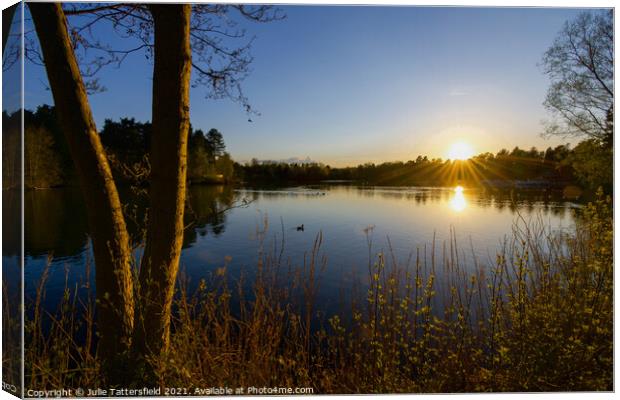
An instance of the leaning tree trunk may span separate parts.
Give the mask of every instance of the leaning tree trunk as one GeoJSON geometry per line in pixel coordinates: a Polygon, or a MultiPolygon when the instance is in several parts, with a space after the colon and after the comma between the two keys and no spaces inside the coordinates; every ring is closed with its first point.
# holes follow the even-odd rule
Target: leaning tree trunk
{"type": "MultiPolygon", "coordinates": [[[[168,351],[171,307],[182,244],[184,227],[183,220],[185,201],[187,158],[187,144],[189,125],[189,82],[191,70],[191,57],[189,27],[191,5],[150,5],[154,23],[154,58],[152,124],[152,136],[150,154],[151,168],[149,198],[150,204],[148,216],[146,244],[139,274],[139,285],[140,301],[135,321],[134,350],[137,355],[149,359],[157,359],[168,351]]],[[[153,363],[146,368],[152,371],[153,363]]]]}
{"type": "Polygon", "coordinates": [[[109,379],[113,381],[120,357],[129,348],[134,318],[133,313],[133,294],[131,270],[131,253],[128,236],[119,198],[109,165],[92,116],[87,96],[68,33],[65,15],[59,3],[28,3],[40,43],[57,113],[73,160],[75,164],[87,210],[89,227],[91,235],[96,269],[96,288],[98,308],[98,331],[101,335],[98,350],[108,374],[109,379]]]}

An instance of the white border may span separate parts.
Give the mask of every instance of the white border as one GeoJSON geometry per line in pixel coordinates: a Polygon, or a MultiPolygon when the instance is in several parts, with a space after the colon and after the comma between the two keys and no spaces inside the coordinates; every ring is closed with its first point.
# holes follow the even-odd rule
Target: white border
{"type": "MultiPolygon", "coordinates": [[[[492,7],[546,7],[579,8],[615,7],[615,2],[608,0],[564,0],[560,1],[546,0],[523,0],[519,1],[507,0],[501,2],[490,0],[454,0],[440,1],[428,0],[424,1],[380,0],[371,1],[367,0],[339,0],[335,1],[325,0],[315,0],[308,2],[294,0],[284,1],[264,0],[258,1],[236,0],[218,0],[209,3],[253,3],[291,5],[299,4],[304,5],[350,5],[405,6],[411,5],[422,6],[445,6],[492,7]]],[[[583,399],[585,395],[589,399],[606,399],[613,398],[614,393],[546,393],[542,394],[526,393],[502,394],[461,394],[439,395],[380,395],[388,396],[392,399],[446,399],[463,396],[470,398],[491,399],[497,398],[506,399],[525,399],[542,397],[556,399],[583,399]]],[[[618,330],[614,331],[614,358],[618,361],[618,330]]],[[[614,221],[620,203],[618,196],[614,196],[614,221]]],[[[5,392],[0,390],[0,400],[16,398],[5,392]]],[[[3,9],[15,3],[15,1],[5,0],[0,0],[3,9]]],[[[329,399],[345,399],[354,395],[330,395],[329,399]]],[[[617,154],[614,154],[614,172],[620,165],[617,154]]],[[[620,236],[615,234],[614,243],[616,250],[620,242],[620,236]]],[[[307,396],[287,396],[284,398],[295,399],[307,399],[307,396]]],[[[618,282],[619,271],[614,268],[614,282],[618,282]]],[[[617,369],[614,363],[614,383],[618,382],[617,369]]],[[[614,173],[614,187],[617,188],[618,178],[614,173]]],[[[283,398],[280,396],[262,396],[270,399],[283,398]]],[[[253,396],[235,396],[235,398],[249,399],[253,396]]],[[[24,83],[25,79],[22,79],[22,94],[24,93],[24,83]]],[[[615,26],[614,36],[617,37],[617,26],[615,26]]],[[[142,2],[167,2],[147,0],[142,2]]],[[[24,96],[22,95],[22,111],[24,104],[24,96]]],[[[23,233],[22,229],[22,255],[23,253],[23,233]]],[[[617,310],[615,306],[614,315],[614,323],[617,310]]],[[[196,2],[208,2],[203,0],[197,0],[196,2]]],[[[22,78],[23,78],[23,59],[22,61],[22,78]]],[[[22,194],[22,211],[23,209],[23,192],[22,194]]],[[[614,252],[614,267],[616,265],[614,252]]],[[[23,211],[22,213],[22,227],[23,225],[23,211]]]]}

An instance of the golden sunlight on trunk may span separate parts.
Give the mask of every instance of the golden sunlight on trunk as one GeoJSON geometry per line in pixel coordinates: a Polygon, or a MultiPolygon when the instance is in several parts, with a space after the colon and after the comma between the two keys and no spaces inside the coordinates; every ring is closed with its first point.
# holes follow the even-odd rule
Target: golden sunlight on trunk
{"type": "Polygon", "coordinates": [[[187,155],[187,143],[189,124],[189,84],[191,68],[191,59],[189,31],[191,5],[168,5],[150,5],[154,21],[155,33],[152,121],[150,200],[146,245],[140,271],[139,280],[140,305],[136,314],[134,343],[136,354],[148,357],[157,357],[166,353],[169,343],[169,333],[171,306],[183,239],[183,218],[185,202],[187,155]]]}

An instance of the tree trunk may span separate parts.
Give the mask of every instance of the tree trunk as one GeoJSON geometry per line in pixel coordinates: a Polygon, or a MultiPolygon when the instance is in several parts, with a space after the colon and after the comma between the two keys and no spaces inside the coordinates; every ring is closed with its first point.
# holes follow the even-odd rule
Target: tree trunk
{"type": "Polygon", "coordinates": [[[122,354],[129,348],[134,318],[133,311],[133,294],[131,268],[131,253],[128,236],[117,191],[106,156],[94,123],[84,85],[68,33],[65,15],[59,3],[28,3],[40,43],[47,73],[57,111],[78,176],[86,205],[96,267],[96,287],[98,310],[98,331],[101,336],[98,350],[105,367],[110,374],[108,378],[113,382],[115,369],[122,354]]]}
{"type": "MultiPolygon", "coordinates": [[[[183,238],[183,218],[185,203],[187,156],[187,145],[189,125],[189,84],[191,69],[191,57],[189,27],[191,5],[150,5],[154,21],[154,58],[152,124],[152,136],[150,154],[151,169],[149,198],[150,204],[148,216],[146,244],[139,276],[140,302],[135,321],[134,350],[138,356],[155,357],[164,356],[168,349],[171,307],[183,238]]],[[[155,367],[153,362],[147,369],[155,367]]]]}

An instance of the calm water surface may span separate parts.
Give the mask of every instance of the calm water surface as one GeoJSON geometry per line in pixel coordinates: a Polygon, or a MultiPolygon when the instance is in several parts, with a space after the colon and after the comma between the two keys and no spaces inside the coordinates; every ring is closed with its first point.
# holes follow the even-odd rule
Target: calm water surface
{"type": "MultiPolygon", "coordinates": [[[[326,261],[318,297],[321,309],[332,309],[341,295],[356,281],[365,281],[368,269],[368,238],[372,240],[371,254],[391,250],[399,262],[405,263],[411,253],[426,245],[429,253],[434,236],[438,253],[453,231],[463,252],[465,267],[472,266],[474,254],[480,264],[489,264],[505,237],[509,236],[516,220],[540,220],[553,229],[570,229],[573,224],[572,209],[579,206],[550,192],[497,192],[455,188],[418,188],[362,187],[351,185],[324,185],[318,186],[269,189],[238,189],[222,186],[195,186],[190,189],[190,208],[186,220],[186,229],[181,266],[193,283],[225,265],[230,276],[253,275],[262,247],[267,253],[284,243],[283,259],[294,267],[302,265],[305,256],[308,261],[317,234],[322,233],[321,253],[326,261]]],[[[66,275],[71,286],[86,280],[86,264],[90,254],[85,209],[78,190],[74,189],[27,191],[25,201],[26,296],[32,296],[49,257],[53,255],[47,290],[47,304],[56,305],[64,287],[66,275]]],[[[9,266],[17,261],[18,236],[4,231],[3,262],[9,266]]],[[[144,209],[139,199],[128,201],[135,205],[135,217],[127,220],[133,239],[139,241],[144,209]]],[[[4,191],[4,207],[15,207],[16,196],[4,191]]]]}

